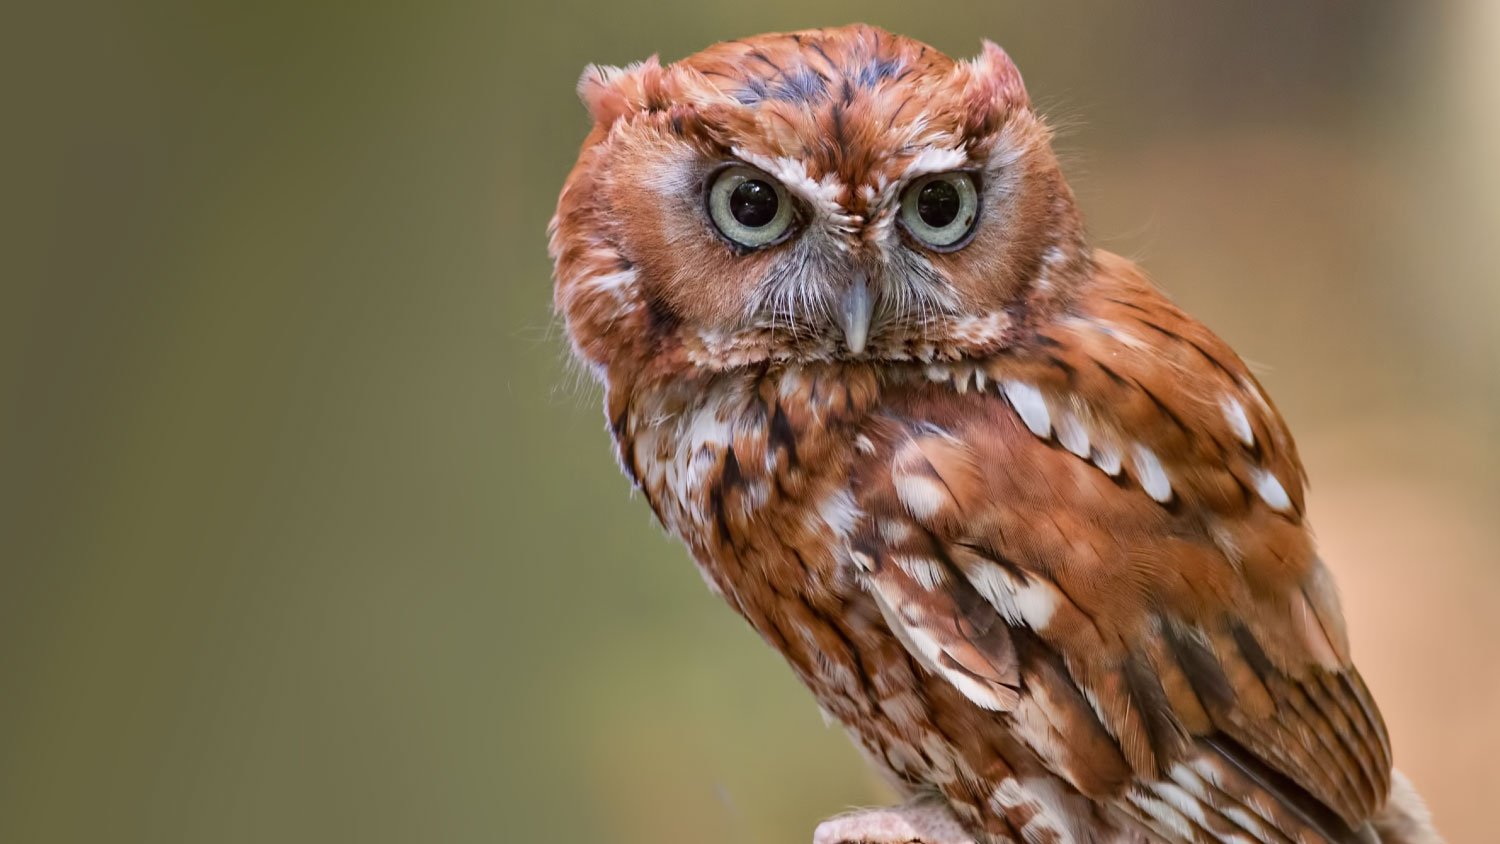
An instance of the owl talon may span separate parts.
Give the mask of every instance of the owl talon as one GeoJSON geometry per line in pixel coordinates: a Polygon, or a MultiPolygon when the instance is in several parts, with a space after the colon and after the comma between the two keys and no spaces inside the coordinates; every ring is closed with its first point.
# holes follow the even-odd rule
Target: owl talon
{"type": "Polygon", "coordinates": [[[813,844],[974,844],[974,839],[965,832],[946,806],[933,799],[921,799],[898,806],[860,810],[831,818],[821,823],[814,832],[813,844]]]}

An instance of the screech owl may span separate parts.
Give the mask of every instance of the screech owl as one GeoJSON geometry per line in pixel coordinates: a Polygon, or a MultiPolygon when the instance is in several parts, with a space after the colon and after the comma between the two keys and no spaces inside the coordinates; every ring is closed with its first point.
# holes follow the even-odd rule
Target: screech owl
{"type": "Polygon", "coordinates": [[[866,25],[723,42],[677,63],[587,68],[578,89],[594,121],[550,227],[557,302],[576,355],[600,381],[618,461],[666,528],[687,545],[707,582],[770,643],[910,802],[830,819],[815,832],[817,842],[1384,842],[1438,840],[1414,791],[1393,769],[1386,727],[1351,658],[1338,599],[1304,520],[1304,476],[1291,435],[1257,381],[1225,343],[1161,295],[1128,260],[1089,247],[1074,200],[1015,65],[992,43],[969,62],[866,25]]]}

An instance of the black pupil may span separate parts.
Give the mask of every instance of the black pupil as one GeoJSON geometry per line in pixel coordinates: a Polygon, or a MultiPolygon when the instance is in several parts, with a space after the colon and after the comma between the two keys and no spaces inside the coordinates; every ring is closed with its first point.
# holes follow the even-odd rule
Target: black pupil
{"type": "Polygon", "coordinates": [[[949,180],[932,180],[921,188],[917,198],[917,213],[924,223],[934,228],[942,228],[952,223],[959,215],[961,204],[960,196],[957,189],[949,180]]]}
{"type": "Polygon", "coordinates": [[[769,224],[777,215],[779,200],[773,187],[764,181],[752,179],[744,181],[734,188],[729,197],[729,209],[734,218],[743,225],[750,228],[758,228],[769,224]]]}

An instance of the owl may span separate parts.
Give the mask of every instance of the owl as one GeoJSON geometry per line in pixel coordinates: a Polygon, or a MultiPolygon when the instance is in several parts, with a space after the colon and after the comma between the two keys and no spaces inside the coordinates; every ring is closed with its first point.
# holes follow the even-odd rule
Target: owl
{"type": "Polygon", "coordinates": [[[1438,842],[1412,786],[1393,771],[1388,731],[1352,659],[1338,597],[1306,524],[1303,470],[1289,431],[1254,376],[1224,342],[1165,298],[1128,260],[1091,247],[1043,123],[1007,53],[987,41],[976,59],[958,62],[917,41],[859,25],[723,42],[676,63],[587,68],[578,86],[593,122],[549,228],[556,303],[576,357],[600,382],[617,461],[666,529],[686,545],[707,583],[775,649],[907,802],[831,818],[813,833],[817,844],[996,844],[1000,842],[1438,842]]]}

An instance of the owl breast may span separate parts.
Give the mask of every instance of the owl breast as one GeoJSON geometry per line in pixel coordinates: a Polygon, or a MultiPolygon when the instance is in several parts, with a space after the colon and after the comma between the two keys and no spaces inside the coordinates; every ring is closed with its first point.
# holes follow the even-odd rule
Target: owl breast
{"type": "Polygon", "coordinates": [[[786,658],[828,714],[843,722],[868,753],[911,782],[935,782],[951,775],[952,763],[940,738],[923,728],[928,713],[921,702],[916,665],[882,620],[878,609],[854,580],[848,550],[850,536],[861,516],[853,492],[858,459],[872,451],[884,421],[876,408],[881,397],[877,377],[868,367],[766,368],[671,382],[632,391],[615,432],[620,461],[648,498],[661,523],[688,546],[706,582],[786,658]]]}
{"type": "Polygon", "coordinates": [[[855,584],[841,582],[841,551],[859,515],[849,479],[860,438],[870,424],[878,390],[873,372],[854,368],[827,367],[815,369],[766,368],[669,381],[632,391],[622,425],[616,425],[616,444],[626,471],[646,494],[661,523],[690,547],[709,585],[745,615],[768,637],[791,643],[801,636],[781,620],[756,616],[777,597],[801,597],[818,604],[847,601],[855,584]]]}

